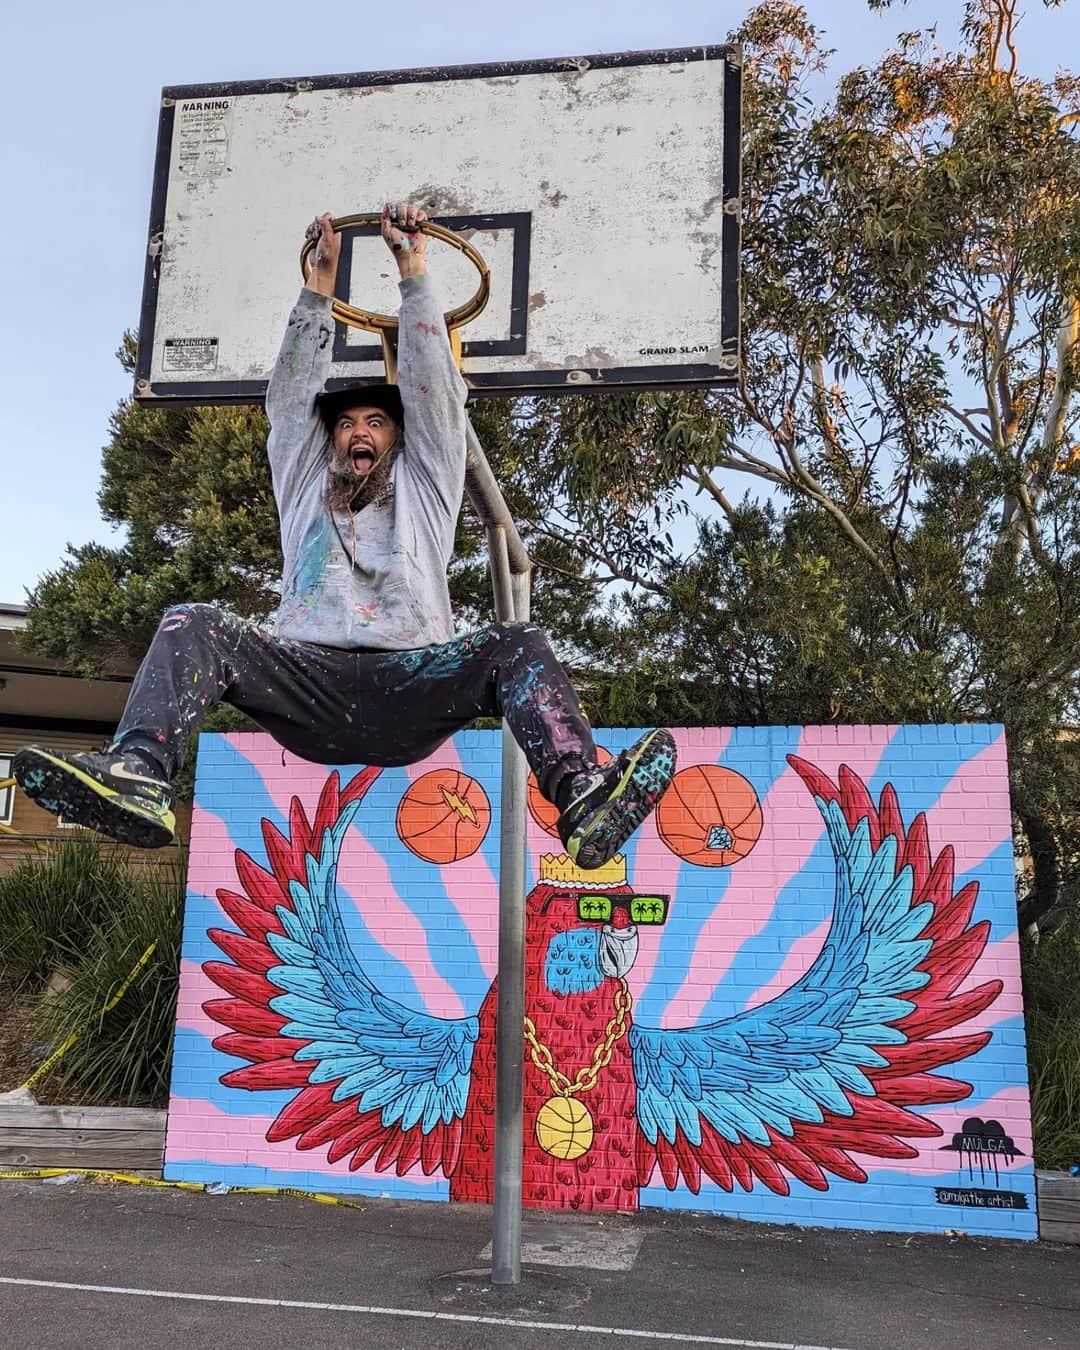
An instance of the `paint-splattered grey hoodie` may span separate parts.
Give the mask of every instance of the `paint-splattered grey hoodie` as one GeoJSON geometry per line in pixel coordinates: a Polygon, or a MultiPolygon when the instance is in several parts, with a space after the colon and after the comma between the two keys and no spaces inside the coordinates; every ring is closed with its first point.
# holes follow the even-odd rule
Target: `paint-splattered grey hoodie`
{"type": "Polygon", "coordinates": [[[341,648],[410,649],[448,641],[453,627],[446,578],[464,486],[467,388],[454,363],[437,292],[427,275],[400,282],[399,383],[405,414],[404,446],[390,469],[391,492],[356,512],[330,511],[326,503],[330,438],[314,400],[324,387],[331,362],[334,324],[330,298],[305,288],[291,314],[265,402],[271,426],[268,451],[280,521],[284,561],[282,596],[272,631],[279,637],[341,648]]]}

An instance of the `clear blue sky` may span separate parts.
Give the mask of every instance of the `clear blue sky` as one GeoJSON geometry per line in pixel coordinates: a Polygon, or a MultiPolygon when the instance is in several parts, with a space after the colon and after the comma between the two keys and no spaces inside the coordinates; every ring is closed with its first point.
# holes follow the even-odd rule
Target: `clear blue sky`
{"type": "MultiPolygon", "coordinates": [[[[0,152],[4,204],[0,220],[3,330],[0,351],[0,450],[3,547],[0,553],[0,602],[24,602],[26,589],[60,561],[66,544],[118,539],[96,510],[101,455],[111,411],[130,392],[128,379],[113,356],[123,331],[137,324],[159,95],[162,86],[683,46],[723,41],[750,8],[746,1],[546,0],[537,5],[411,0],[407,3],[296,4],[295,0],[189,0],[184,4],[32,0],[15,8],[6,21],[0,152]]],[[[860,0],[806,0],[810,15],[837,49],[835,72],[875,58],[900,30],[920,27],[940,16],[941,37],[955,31],[961,0],[919,0],[875,17],[860,0]]],[[[1062,60],[1075,66],[1080,13],[1075,2],[1047,14],[1039,0],[1027,0],[1021,47],[1025,68],[1050,75],[1062,60]]]]}

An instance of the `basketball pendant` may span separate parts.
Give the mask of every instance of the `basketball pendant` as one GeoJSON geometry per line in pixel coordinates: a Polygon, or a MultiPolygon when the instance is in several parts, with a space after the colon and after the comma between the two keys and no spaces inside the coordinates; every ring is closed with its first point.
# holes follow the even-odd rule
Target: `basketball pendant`
{"type": "Polygon", "coordinates": [[[589,1150],[593,1141],[594,1129],[591,1115],[586,1107],[574,1097],[553,1096],[543,1104],[536,1116],[535,1133],[538,1142],[543,1151],[556,1158],[569,1161],[577,1159],[589,1150]]]}

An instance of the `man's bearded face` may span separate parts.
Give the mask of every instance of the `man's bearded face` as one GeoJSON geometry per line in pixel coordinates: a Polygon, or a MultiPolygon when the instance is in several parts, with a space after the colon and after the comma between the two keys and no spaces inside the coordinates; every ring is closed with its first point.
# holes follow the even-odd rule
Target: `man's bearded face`
{"type": "Polygon", "coordinates": [[[400,428],[382,408],[358,405],[342,412],[335,421],[331,437],[330,474],[331,497],[335,504],[355,510],[373,498],[375,492],[387,475],[400,434],[400,428]]]}

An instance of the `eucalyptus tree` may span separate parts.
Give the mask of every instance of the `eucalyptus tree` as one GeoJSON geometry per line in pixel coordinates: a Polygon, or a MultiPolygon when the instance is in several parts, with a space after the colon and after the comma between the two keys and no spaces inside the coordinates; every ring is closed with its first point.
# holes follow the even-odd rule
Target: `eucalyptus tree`
{"type": "Polygon", "coordinates": [[[941,50],[930,33],[905,32],[876,66],[846,72],[824,99],[828,53],[802,7],[766,0],[733,35],[746,49],[743,225],[744,375],[737,393],[592,399],[522,411],[547,432],[543,452],[528,463],[535,528],[578,548],[598,583],[623,581],[622,626],[610,624],[597,648],[612,665],[626,667],[640,638],[650,675],[668,680],[667,705],[714,707],[722,689],[733,712],[763,720],[827,714],[839,719],[1001,720],[1010,730],[1014,803],[1035,865],[1025,921],[1076,902],[1079,777],[1069,728],[1080,719],[1080,513],[1077,385],[1080,363],[1080,81],[1068,72],[1043,82],[1022,70],[1017,0],[982,0],[964,5],[960,50],[941,50]],[[738,500],[750,485],[765,509],[738,500]]]}

